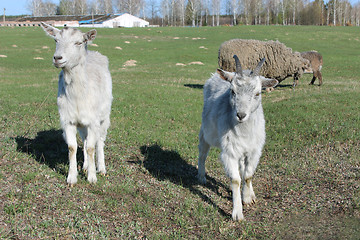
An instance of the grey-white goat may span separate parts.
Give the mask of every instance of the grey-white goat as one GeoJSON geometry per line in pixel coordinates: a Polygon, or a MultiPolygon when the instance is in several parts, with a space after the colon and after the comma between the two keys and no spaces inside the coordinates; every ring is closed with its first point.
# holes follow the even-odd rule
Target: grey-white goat
{"type": "Polygon", "coordinates": [[[241,65],[237,56],[234,55],[236,66],[236,72],[232,73],[220,69],[208,80],[204,86],[204,104],[202,116],[202,122],[199,139],[198,179],[202,184],[206,184],[205,171],[205,161],[211,146],[217,147],[221,149],[220,157],[225,169],[226,174],[230,177],[233,196],[233,206],[232,217],[236,222],[244,219],[242,211],[242,201],[245,205],[254,203],[256,199],[252,184],[252,177],[257,167],[265,140],[265,123],[261,99],[261,89],[265,87],[274,87],[279,81],[272,79],[267,79],[259,75],[260,71],[265,59],[262,59],[253,71],[248,70],[242,71],[241,65]],[[240,186],[241,180],[243,180],[242,198],[240,194],[240,186]]]}
{"type": "Polygon", "coordinates": [[[67,179],[67,183],[71,186],[76,183],[78,174],[76,158],[77,148],[76,131],[78,130],[83,141],[84,145],[84,160],[83,169],[87,172],[87,178],[90,183],[97,182],[95,160],[94,158],[96,146],[97,168],[100,173],[104,175],[106,174],[104,155],[104,143],[107,134],[107,130],[110,125],[110,117],[112,98],[112,81],[108,66],[108,58],[99,53],[87,50],[87,44],[95,38],[96,34],[96,30],[92,30],[86,33],[74,28],[65,28],[60,30],[44,23],[40,23],[42,27],[47,34],[55,40],[56,44],[56,50],[53,57],[53,62],[56,68],[63,68],[59,75],[57,105],[59,110],[61,126],[63,130],[63,134],[69,150],[69,171],[67,179]]]}

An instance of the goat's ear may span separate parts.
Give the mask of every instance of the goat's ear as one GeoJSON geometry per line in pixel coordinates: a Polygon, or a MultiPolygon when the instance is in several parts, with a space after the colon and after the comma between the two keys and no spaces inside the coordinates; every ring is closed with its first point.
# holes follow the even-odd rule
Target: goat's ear
{"type": "Polygon", "coordinates": [[[84,41],[87,42],[93,41],[95,39],[97,32],[94,28],[93,30],[91,30],[88,32],[84,34],[84,41]]]}
{"type": "Polygon", "coordinates": [[[231,83],[235,75],[236,74],[225,71],[221,69],[217,69],[217,73],[219,74],[220,78],[231,83]]]}
{"type": "Polygon", "coordinates": [[[41,22],[41,26],[43,29],[49,36],[53,37],[57,36],[55,35],[60,32],[60,30],[49,25],[43,22],[41,22]]]}
{"type": "Polygon", "coordinates": [[[261,77],[262,88],[267,88],[274,87],[279,83],[278,80],[274,79],[268,79],[264,77],[261,76],[260,79],[261,77]]]}

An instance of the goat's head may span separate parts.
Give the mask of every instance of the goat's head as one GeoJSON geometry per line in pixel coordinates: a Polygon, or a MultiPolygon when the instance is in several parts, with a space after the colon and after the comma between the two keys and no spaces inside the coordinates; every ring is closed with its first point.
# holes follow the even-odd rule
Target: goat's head
{"type": "Polygon", "coordinates": [[[302,69],[303,71],[303,73],[313,73],[313,71],[310,61],[308,59],[304,59],[304,65],[302,69]]]}
{"type": "Polygon", "coordinates": [[[304,73],[312,73],[312,69],[311,64],[309,60],[305,58],[303,58],[300,52],[294,52],[294,56],[295,62],[301,62],[298,70],[300,71],[296,74],[300,76],[304,73]]]}
{"type": "Polygon", "coordinates": [[[243,71],[238,57],[234,55],[236,66],[236,72],[229,72],[219,69],[217,71],[221,78],[226,81],[230,82],[229,94],[234,116],[238,122],[245,122],[254,111],[258,108],[261,103],[261,89],[266,87],[273,87],[277,85],[278,81],[274,79],[268,79],[262,76],[259,76],[260,71],[262,66],[265,61],[264,57],[258,64],[256,68],[252,71],[247,70],[243,71]]]}
{"type": "Polygon", "coordinates": [[[72,68],[79,64],[82,60],[86,54],[87,47],[87,43],[95,39],[96,34],[96,30],[92,30],[86,33],[83,33],[79,30],[75,28],[70,28],[66,27],[61,30],[58,29],[42,22],[41,25],[45,32],[56,41],[56,50],[53,57],[53,62],[56,68],[72,68]]]}

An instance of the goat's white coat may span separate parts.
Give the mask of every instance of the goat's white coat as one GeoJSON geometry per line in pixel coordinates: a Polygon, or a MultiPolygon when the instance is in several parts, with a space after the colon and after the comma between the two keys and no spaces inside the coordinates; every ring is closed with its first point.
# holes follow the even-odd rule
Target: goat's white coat
{"type": "Polygon", "coordinates": [[[206,184],[205,171],[205,161],[209,150],[212,145],[221,149],[220,157],[225,169],[226,174],[230,177],[233,196],[233,209],[232,216],[233,220],[243,220],[242,203],[249,204],[255,202],[256,198],[253,189],[251,179],[257,167],[265,141],[265,123],[261,99],[261,87],[268,87],[276,85],[279,81],[266,79],[258,76],[249,76],[250,71],[244,70],[242,78],[237,74],[219,70],[204,84],[204,104],[202,116],[202,122],[199,139],[198,179],[201,183],[206,184]],[[240,194],[240,185],[243,179],[242,196],[240,194]]]}
{"type": "Polygon", "coordinates": [[[76,183],[78,174],[77,170],[76,153],[77,149],[76,130],[78,130],[83,141],[84,145],[84,162],[83,169],[88,172],[88,181],[94,184],[97,180],[94,156],[96,146],[97,166],[98,171],[102,174],[106,174],[104,155],[104,143],[107,134],[107,130],[110,125],[110,117],[112,98],[112,82],[110,73],[108,67],[108,58],[99,53],[87,50],[87,43],[95,38],[96,33],[95,29],[84,34],[79,30],[72,28],[65,28],[61,31],[42,22],[42,27],[48,35],[55,39],[56,43],[56,49],[53,60],[55,66],[63,68],[59,75],[57,105],[59,110],[61,126],[63,130],[64,137],[69,149],[69,172],[67,180],[68,184],[72,185],[76,183]]]}

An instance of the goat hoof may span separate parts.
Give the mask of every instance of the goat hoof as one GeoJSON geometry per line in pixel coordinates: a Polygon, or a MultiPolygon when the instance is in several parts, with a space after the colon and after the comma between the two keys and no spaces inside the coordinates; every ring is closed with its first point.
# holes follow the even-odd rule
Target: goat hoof
{"type": "Polygon", "coordinates": [[[95,184],[97,181],[96,175],[92,176],[88,176],[88,182],[93,183],[95,184]]]}
{"type": "Polygon", "coordinates": [[[77,183],[77,173],[75,174],[69,174],[69,176],[67,178],[67,184],[70,186],[72,186],[77,183]]]}
{"type": "Polygon", "coordinates": [[[244,201],[242,201],[242,204],[245,205],[250,206],[254,205],[257,201],[257,199],[256,198],[252,198],[252,199],[244,201]]]}
{"type": "Polygon", "coordinates": [[[244,206],[251,206],[255,205],[257,201],[256,200],[252,200],[252,201],[248,203],[242,202],[244,206]]]}
{"type": "Polygon", "coordinates": [[[105,169],[106,168],[100,168],[100,170],[99,168],[97,172],[101,175],[104,176],[106,176],[107,172],[105,169]]]}
{"type": "Polygon", "coordinates": [[[245,221],[244,217],[242,213],[238,214],[233,212],[232,217],[233,221],[242,222],[240,221],[245,221]]]}

